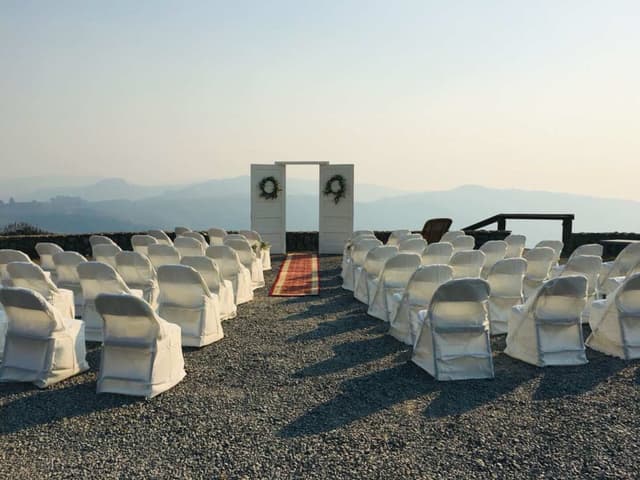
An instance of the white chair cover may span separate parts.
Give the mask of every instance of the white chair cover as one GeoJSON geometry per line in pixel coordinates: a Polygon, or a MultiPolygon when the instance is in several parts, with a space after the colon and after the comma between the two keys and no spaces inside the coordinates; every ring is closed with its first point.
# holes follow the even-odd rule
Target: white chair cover
{"type": "Polygon", "coordinates": [[[460,235],[451,240],[451,243],[453,247],[453,255],[458,252],[463,251],[473,250],[475,246],[475,238],[471,236],[467,235],[460,235]]]}
{"type": "Polygon", "coordinates": [[[490,295],[488,301],[488,310],[490,323],[491,335],[497,335],[506,334],[508,330],[508,321],[513,307],[522,304],[524,300],[523,289],[523,281],[527,266],[527,261],[522,258],[510,258],[498,261],[492,268],[487,278],[490,288],[490,295]]]}
{"type": "Polygon", "coordinates": [[[598,290],[601,295],[608,295],[614,292],[620,285],[629,272],[640,262],[640,243],[631,243],[623,249],[613,262],[607,262],[603,264],[599,279],[598,290]]]}
{"type": "Polygon", "coordinates": [[[392,305],[390,299],[396,293],[402,294],[412,276],[421,263],[421,259],[420,255],[413,253],[400,253],[388,259],[385,263],[378,280],[377,287],[370,305],[367,314],[384,321],[389,322],[394,317],[396,312],[391,310],[392,305]]]}
{"type": "Polygon", "coordinates": [[[489,283],[479,278],[465,278],[447,282],[440,286],[435,292],[427,310],[420,313],[424,318],[424,322],[414,346],[412,361],[425,370],[437,380],[459,380],[481,378],[493,378],[494,372],[489,332],[489,324],[486,305],[489,293],[489,283]]]}
{"type": "Polygon", "coordinates": [[[444,283],[452,279],[453,271],[448,265],[441,265],[420,266],[413,274],[403,294],[397,293],[392,296],[392,303],[397,304],[396,314],[390,323],[389,334],[402,342],[413,346],[422,327],[422,322],[419,316],[419,311],[426,310],[437,288],[444,283]]]}
{"type": "Polygon", "coordinates": [[[188,256],[200,256],[204,254],[205,249],[205,245],[200,241],[194,238],[182,236],[178,236],[174,241],[174,246],[179,252],[181,257],[188,256]]]}
{"type": "Polygon", "coordinates": [[[173,245],[159,244],[149,245],[147,256],[156,270],[162,265],[173,264],[180,264],[180,260],[181,258],[180,253],[173,245]]]}
{"type": "Polygon", "coordinates": [[[507,243],[501,240],[496,240],[492,241],[487,241],[478,249],[485,254],[485,262],[481,272],[481,277],[486,279],[494,265],[499,261],[504,259],[507,251],[507,243]]]}
{"type": "Polygon", "coordinates": [[[122,251],[122,249],[118,245],[105,243],[96,245],[92,249],[93,255],[93,259],[98,262],[106,263],[107,264],[116,269],[116,263],[115,259],[116,255],[122,251]]]}
{"type": "Polygon", "coordinates": [[[157,244],[158,242],[155,238],[149,235],[133,235],[131,238],[131,243],[133,251],[139,253],[146,256],[148,253],[148,249],[149,245],[157,244]]]}
{"type": "Polygon", "coordinates": [[[252,283],[252,287],[254,290],[265,286],[264,274],[260,258],[256,256],[248,241],[246,240],[232,238],[225,240],[225,245],[229,246],[235,250],[241,263],[250,271],[252,283]]]}
{"type": "Polygon", "coordinates": [[[545,240],[538,242],[535,247],[537,248],[544,247],[548,247],[553,249],[555,254],[554,259],[554,266],[558,264],[562,251],[564,247],[564,242],[557,240],[545,240]]]}
{"type": "Polygon", "coordinates": [[[587,278],[581,276],[567,276],[546,281],[525,304],[513,307],[509,322],[505,353],[512,357],[537,366],[568,365],[579,365],[587,363],[582,333],[581,315],[586,303],[587,278]]]}
{"type": "Polygon", "coordinates": [[[264,246],[261,235],[257,231],[247,230],[241,230],[240,233],[245,236],[256,253],[262,261],[263,270],[266,271],[271,270],[271,258],[270,256],[271,246],[265,243],[264,246]]]}
{"type": "Polygon", "coordinates": [[[164,265],[158,269],[158,280],[160,284],[160,293],[158,313],[164,319],[180,326],[183,346],[201,347],[222,339],[224,335],[221,324],[219,304],[217,295],[210,292],[201,275],[194,269],[185,265],[164,265]]]}
{"type": "Polygon", "coordinates": [[[181,334],[179,326],[168,322],[158,316],[147,302],[137,297],[123,294],[100,294],[95,301],[96,308],[104,322],[104,339],[101,356],[101,363],[97,381],[97,393],[113,393],[146,397],[151,398],[171,388],[181,381],[185,376],[184,363],[181,347],[181,334]]]}
{"type": "Polygon", "coordinates": [[[149,230],[147,234],[155,238],[158,244],[170,245],[172,247],[173,243],[169,236],[162,230],[157,229],[153,230],[149,230]]]}
{"type": "Polygon", "coordinates": [[[7,270],[15,287],[19,287],[36,291],[55,308],[62,314],[63,318],[75,318],[75,309],[73,292],[70,290],[58,288],[39,266],[31,262],[13,262],[7,265],[7,270]]]}
{"type": "Polygon", "coordinates": [[[210,291],[218,296],[221,320],[225,320],[233,318],[237,316],[237,310],[234,299],[233,285],[230,280],[225,280],[222,275],[215,261],[207,256],[200,256],[196,257],[182,257],[181,264],[195,269],[202,277],[210,291]]]}
{"type": "Polygon", "coordinates": [[[449,262],[453,254],[453,245],[448,242],[438,242],[436,243],[429,244],[422,254],[422,265],[447,265],[449,262]]]}
{"type": "Polygon", "coordinates": [[[66,252],[66,251],[54,255],[53,259],[56,266],[56,284],[59,288],[72,291],[74,300],[75,314],[77,317],[81,317],[84,304],[83,296],[77,269],[78,265],[87,261],[85,257],[76,252],[66,252]]]}
{"type": "Polygon", "coordinates": [[[54,308],[38,293],[32,290],[21,288],[10,287],[0,289],[0,301],[4,307],[8,320],[2,363],[0,367],[0,382],[31,382],[40,388],[44,388],[88,369],[84,337],[84,325],[82,321],[64,317],[58,309],[54,308]]]}
{"type": "MultiPolygon", "coordinates": [[[[98,312],[95,305],[95,300],[101,293],[133,295],[124,281],[116,271],[109,264],[93,261],[79,264],[77,268],[83,293],[84,303],[82,318],[85,324],[85,337],[87,341],[103,342],[103,321],[98,312]]],[[[138,296],[142,296],[140,290],[138,296]]]]}
{"type": "Polygon", "coordinates": [[[184,233],[192,231],[190,228],[181,226],[177,226],[179,227],[175,227],[174,232],[176,236],[179,236],[184,234],[184,233]]]}
{"type": "Polygon", "coordinates": [[[343,283],[342,288],[351,291],[355,291],[356,277],[358,269],[362,267],[365,261],[368,252],[374,248],[381,246],[382,242],[375,238],[369,237],[363,237],[355,240],[351,249],[350,257],[348,263],[348,267],[343,278],[343,283]]]}
{"type": "Polygon", "coordinates": [[[143,294],[142,298],[154,308],[157,304],[159,289],[155,270],[147,256],[136,252],[124,251],[116,254],[116,267],[117,271],[130,289],[142,290],[143,294]]]}
{"type": "Polygon", "coordinates": [[[600,352],[626,360],[640,359],[640,273],[636,273],[625,280],[623,284],[605,299],[592,302],[589,322],[592,332],[586,340],[587,346],[600,352]]]}
{"type": "Polygon", "coordinates": [[[0,278],[2,286],[12,286],[11,280],[9,275],[7,271],[7,264],[14,262],[31,262],[31,259],[24,253],[18,250],[6,249],[0,249],[0,278]]]}
{"type": "Polygon", "coordinates": [[[549,247],[538,247],[527,251],[523,256],[527,261],[527,269],[524,280],[523,288],[525,299],[533,295],[536,291],[550,276],[551,269],[555,258],[555,253],[553,249],[549,247]]]}
{"type": "Polygon", "coordinates": [[[349,261],[351,257],[352,247],[356,239],[367,237],[368,238],[376,238],[373,232],[364,230],[356,230],[352,235],[346,243],[343,249],[341,272],[340,276],[344,279],[345,278],[347,265],[350,265],[349,261]]]}
{"type": "Polygon", "coordinates": [[[234,249],[226,245],[214,245],[207,248],[206,255],[214,260],[219,267],[224,279],[231,281],[235,299],[235,304],[239,305],[253,300],[253,291],[250,271],[241,263],[237,253],[234,249]]]}
{"type": "Polygon", "coordinates": [[[193,231],[189,231],[191,232],[185,232],[179,236],[183,237],[187,237],[195,239],[202,243],[204,249],[208,246],[207,240],[205,238],[201,233],[193,231]]]}
{"type": "Polygon", "coordinates": [[[355,279],[354,292],[354,298],[359,301],[368,305],[373,301],[373,296],[376,290],[379,277],[387,260],[392,257],[398,254],[398,246],[378,245],[367,252],[364,262],[361,266],[357,266],[353,275],[355,279]]]}
{"type": "Polygon", "coordinates": [[[452,243],[453,239],[457,238],[457,237],[466,235],[464,231],[458,230],[454,230],[452,231],[448,231],[444,233],[440,240],[440,242],[447,243],[452,243]]]}
{"type": "Polygon", "coordinates": [[[400,252],[415,253],[422,255],[427,246],[427,242],[420,236],[420,238],[406,238],[401,241],[398,245],[400,252]]]}
{"type": "Polygon", "coordinates": [[[453,279],[466,278],[479,278],[485,261],[485,257],[484,253],[478,250],[461,250],[454,253],[449,263],[453,271],[453,279]]]}
{"type": "Polygon", "coordinates": [[[89,239],[90,245],[92,248],[97,245],[104,244],[111,244],[115,245],[115,243],[111,238],[101,235],[91,235],[89,239]]]}
{"type": "Polygon", "coordinates": [[[507,244],[507,250],[505,258],[517,258],[522,257],[523,253],[526,243],[526,237],[523,235],[514,234],[510,234],[504,239],[507,244]]]}
{"type": "Polygon", "coordinates": [[[392,231],[386,243],[387,246],[397,246],[400,242],[405,237],[411,233],[411,231],[407,229],[400,229],[392,231]]]}
{"type": "Polygon", "coordinates": [[[584,255],[582,256],[572,257],[567,263],[559,277],[581,275],[587,279],[587,298],[585,308],[581,317],[583,323],[588,323],[588,319],[592,302],[596,300],[598,279],[602,264],[602,260],[600,256],[584,255]]]}
{"type": "Polygon", "coordinates": [[[56,253],[60,253],[64,251],[61,247],[54,243],[44,242],[40,242],[35,245],[35,249],[38,254],[40,258],[40,266],[45,272],[49,272],[50,274],[55,273],[55,265],[53,261],[53,257],[56,253]]]}
{"type": "MultiPolygon", "coordinates": [[[[573,258],[579,256],[597,256],[602,257],[603,251],[603,246],[599,244],[586,244],[578,247],[572,252],[569,258],[567,264],[573,258]]],[[[554,278],[560,275],[564,269],[564,265],[557,265],[552,268],[551,277],[554,278]]]]}
{"type": "Polygon", "coordinates": [[[209,228],[208,231],[209,243],[211,246],[216,245],[224,245],[224,240],[227,235],[226,230],[219,228],[209,228]]]}

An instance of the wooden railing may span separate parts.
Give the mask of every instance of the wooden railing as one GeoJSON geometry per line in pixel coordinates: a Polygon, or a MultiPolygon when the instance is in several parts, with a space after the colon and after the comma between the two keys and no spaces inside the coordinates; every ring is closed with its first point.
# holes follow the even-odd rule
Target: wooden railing
{"type": "Polygon", "coordinates": [[[507,230],[507,220],[534,220],[557,221],[562,221],[562,239],[565,245],[569,244],[572,233],[573,221],[576,215],[572,214],[536,214],[514,213],[500,213],[462,229],[465,230],[476,230],[497,223],[497,230],[507,230]]]}

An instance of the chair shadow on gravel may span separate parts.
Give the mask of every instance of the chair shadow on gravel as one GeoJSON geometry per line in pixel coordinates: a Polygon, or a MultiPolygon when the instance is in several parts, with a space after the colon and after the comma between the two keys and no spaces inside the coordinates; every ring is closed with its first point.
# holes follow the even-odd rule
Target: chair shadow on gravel
{"type": "Polygon", "coordinates": [[[368,329],[380,326],[380,322],[369,317],[364,316],[360,313],[355,314],[351,313],[333,320],[324,322],[318,324],[315,330],[297,335],[289,338],[286,342],[288,343],[303,342],[315,340],[319,340],[355,331],[368,329]]]}
{"type": "Polygon", "coordinates": [[[305,368],[292,375],[297,378],[301,378],[326,375],[349,369],[365,363],[380,359],[389,355],[402,353],[406,350],[405,346],[401,344],[391,337],[386,335],[371,338],[339,344],[332,347],[335,355],[331,358],[305,368]]]}

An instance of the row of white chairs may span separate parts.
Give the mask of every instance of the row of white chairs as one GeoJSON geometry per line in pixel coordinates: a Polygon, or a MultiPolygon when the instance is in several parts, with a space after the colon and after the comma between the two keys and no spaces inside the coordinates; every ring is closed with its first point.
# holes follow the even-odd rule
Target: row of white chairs
{"type": "MultiPolygon", "coordinates": [[[[204,346],[224,337],[221,321],[236,316],[233,282],[224,279],[215,261],[206,255],[179,256],[171,255],[171,263],[160,265],[156,271],[147,257],[139,252],[116,251],[112,266],[105,262],[87,260],[75,252],[61,252],[55,248],[39,248],[43,254],[42,263],[53,268],[58,285],[51,280],[51,276],[21,252],[0,250],[0,265],[6,297],[0,297],[0,302],[5,305],[8,322],[0,320],[0,350],[3,360],[0,370],[0,381],[31,381],[42,387],[86,370],[84,340],[103,342],[102,366],[98,381],[98,392],[107,391],[137,395],[152,396],[171,387],[185,375],[180,346],[204,346]],[[158,357],[161,344],[166,344],[165,359],[149,370],[148,355],[158,357]],[[81,299],[82,320],[76,320],[74,297],[81,299]],[[74,340],[57,346],[58,352],[49,348],[61,338],[74,340]],[[161,380],[160,385],[153,379],[158,376],[161,380]],[[28,339],[24,339],[24,331],[28,331],[28,339]],[[60,369],[67,362],[71,366],[60,369]]],[[[250,271],[239,262],[238,255],[232,247],[234,238],[230,244],[208,247],[211,255],[221,251],[227,259],[233,259],[245,275],[236,275],[236,280],[245,278],[246,291],[253,297],[250,271]]],[[[100,246],[114,246],[100,238],[94,247],[100,252],[100,246]]],[[[263,283],[262,269],[258,269],[263,283]]],[[[235,241],[247,241],[237,237],[235,241]]]]}
{"type": "MultiPolygon", "coordinates": [[[[458,278],[474,286],[471,291],[483,290],[474,279],[461,277],[479,277],[477,264],[474,271],[467,270],[456,276],[454,272],[455,265],[435,264],[422,265],[425,257],[399,252],[397,246],[382,246],[365,233],[364,238],[351,242],[353,256],[345,262],[358,262],[358,245],[360,241],[368,243],[366,257],[370,262],[357,267],[355,297],[369,305],[368,314],[390,322],[390,334],[402,341],[415,347],[423,328],[423,322],[436,292],[443,284],[454,282],[458,278]],[[375,291],[372,299],[370,291],[375,291]]],[[[523,311],[525,298],[523,292],[529,262],[538,272],[530,272],[535,280],[528,293],[531,299],[537,299],[541,292],[555,291],[548,280],[551,268],[558,258],[562,247],[561,243],[543,242],[525,254],[529,261],[517,258],[497,260],[488,273],[486,307],[489,332],[494,334],[507,333],[515,311],[523,311]]],[[[602,254],[601,245],[587,245],[577,249],[562,269],[555,268],[554,276],[561,276],[560,285],[571,284],[565,278],[578,278],[577,283],[585,282],[582,309],[578,317],[581,323],[589,318],[588,312],[598,308],[594,300],[602,263],[601,257],[596,254],[602,254]]],[[[458,252],[466,253],[471,257],[482,258],[480,252],[458,252]]],[[[443,263],[450,251],[446,251],[439,260],[443,263]]],[[[513,346],[510,351],[517,358],[516,350],[513,346]]],[[[595,315],[593,322],[597,324],[599,316],[595,315]]],[[[510,336],[512,345],[518,343],[510,336]]],[[[614,265],[621,264],[618,258],[614,265]]]]}

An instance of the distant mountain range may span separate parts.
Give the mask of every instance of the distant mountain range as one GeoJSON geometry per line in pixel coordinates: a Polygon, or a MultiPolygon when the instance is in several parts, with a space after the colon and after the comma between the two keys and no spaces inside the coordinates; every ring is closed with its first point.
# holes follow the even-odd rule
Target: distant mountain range
{"type": "MultiPolygon", "coordinates": [[[[122,179],[69,178],[65,177],[0,180],[0,198],[6,202],[0,208],[0,226],[16,221],[28,222],[50,231],[69,233],[96,231],[133,231],[157,227],[171,229],[179,224],[201,229],[216,225],[230,229],[247,228],[250,222],[249,177],[245,176],[184,185],[143,186],[132,184],[122,179]],[[48,201],[55,196],[79,197],[83,200],[68,198],[48,201]],[[14,197],[14,204],[8,205],[9,197],[14,197]]],[[[494,189],[477,186],[464,186],[446,191],[408,192],[374,185],[356,184],[355,227],[379,229],[410,228],[419,229],[427,218],[444,216],[454,219],[454,227],[464,227],[497,213],[575,213],[574,231],[640,231],[640,202],[537,191],[494,189]]],[[[287,230],[318,230],[318,181],[287,178],[287,230]]],[[[560,222],[510,222],[508,228],[526,234],[531,242],[544,238],[560,238],[560,222]]]]}

